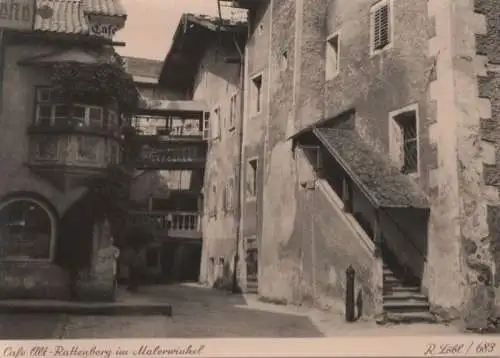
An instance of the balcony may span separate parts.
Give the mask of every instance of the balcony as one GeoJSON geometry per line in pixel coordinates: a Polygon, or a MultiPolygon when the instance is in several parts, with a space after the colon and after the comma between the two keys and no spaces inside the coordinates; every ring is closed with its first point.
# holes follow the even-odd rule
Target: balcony
{"type": "Polygon", "coordinates": [[[132,227],[140,227],[145,229],[151,233],[157,238],[166,237],[170,238],[191,239],[201,239],[201,225],[200,214],[197,212],[181,212],[183,211],[161,212],[131,211],[129,214],[129,225],[132,227]]]}

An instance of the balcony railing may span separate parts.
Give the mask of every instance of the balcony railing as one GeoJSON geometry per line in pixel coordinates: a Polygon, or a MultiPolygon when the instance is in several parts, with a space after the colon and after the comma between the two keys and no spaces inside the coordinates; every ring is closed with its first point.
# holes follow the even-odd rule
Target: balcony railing
{"type": "Polygon", "coordinates": [[[170,117],[165,117],[142,115],[135,115],[132,119],[132,126],[142,135],[151,136],[155,135],[162,136],[180,137],[191,138],[198,138],[202,137],[204,133],[203,122],[198,119],[190,119],[170,117]]]}
{"type": "Polygon", "coordinates": [[[179,211],[173,212],[159,212],[133,211],[129,213],[129,226],[138,226],[146,229],[156,236],[166,236],[174,238],[201,238],[201,229],[200,214],[197,212],[183,212],[179,211]]]}
{"type": "Polygon", "coordinates": [[[150,169],[174,169],[178,167],[186,169],[204,167],[206,158],[205,155],[205,150],[203,147],[194,145],[164,145],[159,147],[143,144],[139,150],[135,161],[137,168],[150,169]]]}

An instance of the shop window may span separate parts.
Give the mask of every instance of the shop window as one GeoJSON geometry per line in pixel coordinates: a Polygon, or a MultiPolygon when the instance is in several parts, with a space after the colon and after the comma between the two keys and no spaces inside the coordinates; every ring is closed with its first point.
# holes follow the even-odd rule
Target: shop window
{"type": "Polygon", "coordinates": [[[23,197],[10,200],[0,204],[0,259],[7,260],[35,260],[49,261],[53,259],[53,250],[55,238],[55,220],[46,206],[37,200],[23,197]]]}

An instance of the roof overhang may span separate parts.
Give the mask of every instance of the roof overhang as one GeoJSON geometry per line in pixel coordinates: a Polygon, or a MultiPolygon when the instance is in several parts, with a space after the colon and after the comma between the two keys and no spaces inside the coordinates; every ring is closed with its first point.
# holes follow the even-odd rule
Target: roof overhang
{"type": "Polygon", "coordinates": [[[343,169],[348,176],[360,189],[375,208],[396,209],[418,209],[429,210],[430,206],[426,196],[411,179],[402,173],[383,156],[375,152],[368,146],[354,129],[341,125],[336,127],[314,126],[305,129],[291,138],[300,144],[305,137],[309,145],[312,138],[328,152],[343,169]]]}
{"type": "Polygon", "coordinates": [[[209,112],[209,108],[204,101],[178,100],[153,100],[143,99],[137,114],[141,115],[162,116],[166,117],[169,116],[174,116],[184,118],[201,118],[205,113],[209,112]]]}
{"type": "Polygon", "coordinates": [[[185,92],[191,89],[203,55],[210,44],[220,36],[235,36],[240,43],[246,38],[247,32],[247,26],[246,22],[230,25],[223,21],[221,24],[214,24],[210,19],[190,14],[184,14],[181,18],[173,38],[171,47],[166,56],[159,78],[160,85],[181,92],[185,92]]]}
{"type": "Polygon", "coordinates": [[[115,63],[119,60],[110,52],[104,52],[102,53],[87,51],[81,48],[74,48],[64,51],[57,51],[22,59],[17,64],[26,66],[47,65],[51,65],[61,63],[73,63],[95,65],[105,63],[115,63]]]}

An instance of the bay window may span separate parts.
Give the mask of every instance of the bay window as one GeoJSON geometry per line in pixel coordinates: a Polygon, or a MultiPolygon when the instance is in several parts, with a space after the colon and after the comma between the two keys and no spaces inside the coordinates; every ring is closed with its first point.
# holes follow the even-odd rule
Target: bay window
{"type": "Polygon", "coordinates": [[[94,103],[90,103],[81,95],[66,96],[58,92],[51,88],[43,87],[36,88],[36,106],[35,125],[46,127],[65,127],[102,129],[107,128],[111,129],[119,126],[118,115],[114,109],[103,106],[96,105],[95,101],[89,101],[94,103]]]}

